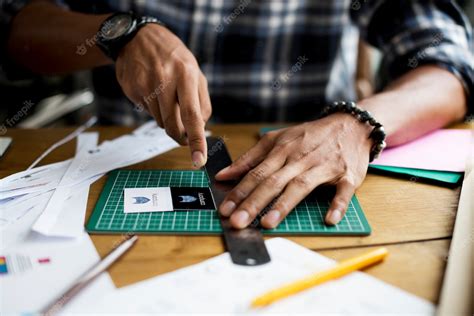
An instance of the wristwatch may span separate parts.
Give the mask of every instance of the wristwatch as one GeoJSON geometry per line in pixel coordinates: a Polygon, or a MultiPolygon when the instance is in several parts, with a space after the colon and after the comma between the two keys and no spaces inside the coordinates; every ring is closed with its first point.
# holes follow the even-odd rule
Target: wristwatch
{"type": "Polygon", "coordinates": [[[137,17],[133,12],[118,12],[107,18],[101,25],[97,34],[97,44],[104,53],[106,55],[115,61],[119,55],[120,51],[136,34],[140,29],[142,27],[149,23],[153,23],[161,25],[165,25],[163,23],[154,17],[146,16],[137,17]]]}

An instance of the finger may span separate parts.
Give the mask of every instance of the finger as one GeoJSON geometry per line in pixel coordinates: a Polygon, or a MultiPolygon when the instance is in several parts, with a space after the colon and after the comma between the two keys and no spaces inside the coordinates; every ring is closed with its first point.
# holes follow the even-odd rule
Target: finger
{"type": "Polygon", "coordinates": [[[186,74],[181,79],[177,91],[182,121],[185,130],[187,135],[192,156],[192,160],[195,167],[201,167],[206,163],[207,157],[207,145],[205,137],[204,122],[201,115],[198,87],[198,83],[197,76],[186,74]]]}
{"type": "Polygon", "coordinates": [[[336,193],[333,199],[326,215],[325,220],[328,225],[335,225],[341,221],[345,214],[352,197],[355,191],[355,186],[351,180],[350,182],[347,178],[342,178],[336,185],[336,193]]]}
{"type": "Polygon", "coordinates": [[[284,167],[271,175],[259,184],[243,202],[235,209],[239,210],[233,214],[230,219],[231,224],[236,228],[243,228],[249,225],[261,211],[271,203],[284,189],[288,182],[289,182],[303,171],[304,165],[300,164],[291,164],[284,167]]]}
{"type": "Polygon", "coordinates": [[[331,179],[332,175],[324,169],[324,166],[319,165],[304,172],[291,180],[280,197],[279,196],[266,215],[264,215],[261,221],[261,226],[268,228],[275,228],[301,201],[317,187],[322,184],[327,182],[331,179]]]}
{"type": "MultiPolygon", "coordinates": [[[[244,199],[245,200],[256,187],[262,182],[281,169],[285,162],[285,156],[281,155],[270,155],[256,167],[248,172],[245,176],[227,195],[220,207],[221,214],[228,217],[244,199]]],[[[238,217],[242,216],[242,219],[246,214],[239,215],[235,215],[238,217]]],[[[245,209],[241,210],[242,211],[246,211],[245,209]]]]}
{"type": "Polygon", "coordinates": [[[263,161],[272,148],[274,144],[274,137],[267,135],[265,135],[259,142],[248,151],[240,157],[229,166],[223,169],[216,175],[216,179],[220,181],[224,181],[229,180],[240,178],[244,174],[248,172],[253,168],[263,161]]]}
{"type": "Polygon", "coordinates": [[[207,80],[203,74],[201,74],[199,82],[199,96],[200,100],[201,112],[204,122],[206,123],[209,119],[212,113],[212,107],[208,89],[208,85],[207,80]]]}
{"type": "Polygon", "coordinates": [[[154,89],[152,85],[147,85],[146,89],[142,90],[141,90],[139,98],[140,102],[141,101],[140,105],[144,105],[149,114],[153,117],[159,126],[163,128],[164,126],[160,111],[160,103],[157,98],[153,98],[154,92],[155,94],[154,89]]]}
{"type": "Polygon", "coordinates": [[[148,81],[144,78],[139,78],[137,82],[143,82],[144,84],[138,86],[136,90],[140,95],[140,99],[145,106],[148,112],[155,120],[159,126],[163,128],[164,126],[162,118],[160,111],[160,103],[158,99],[156,94],[156,90],[152,82],[148,80],[148,81]],[[144,87],[141,90],[140,87],[144,87]]]}
{"type": "Polygon", "coordinates": [[[179,106],[176,102],[175,105],[170,108],[166,107],[161,107],[161,114],[165,130],[168,135],[181,145],[188,145],[187,137],[186,136],[185,129],[182,122],[181,117],[179,106]]]}
{"type": "Polygon", "coordinates": [[[158,99],[160,104],[160,112],[165,130],[166,130],[167,134],[180,144],[183,145],[187,145],[187,141],[185,135],[185,130],[181,120],[181,116],[179,106],[177,103],[176,90],[168,85],[166,89],[162,89],[158,95],[158,99]]]}
{"type": "MultiPolygon", "coordinates": [[[[161,116],[160,109],[159,101],[155,100],[151,102],[149,100],[148,103],[143,103],[146,104],[147,109],[150,114],[155,120],[160,127],[164,128],[164,124],[161,116]]],[[[145,99],[144,97],[144,101],[146,101],[145,99]]]]}

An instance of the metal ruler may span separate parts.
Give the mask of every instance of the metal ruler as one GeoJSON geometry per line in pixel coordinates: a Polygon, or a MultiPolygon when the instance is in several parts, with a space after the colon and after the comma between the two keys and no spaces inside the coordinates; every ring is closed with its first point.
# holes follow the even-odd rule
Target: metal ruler
{"type": "MultiPolygon", "coordinates": [[[[234,264],[249,266],[263,265],[271,260],[267,250],[261,233],[259,229],[255,227],[248,227],[244,229],[233,229],[228,219],[219,214],[225,243],[227,249],[234,264]]],[[[220,182],[215,180],[215,176],[218,172],[232,163],[231,157],[228,152],[223,139],[215,137],[207,137],[208,153],[208,159],[206,164],[202,169],[207,172],[209,180],[209,184],[214,200],[216,207],[220,205],[229,191],[235,186],[236,182],[220,182]]]]}

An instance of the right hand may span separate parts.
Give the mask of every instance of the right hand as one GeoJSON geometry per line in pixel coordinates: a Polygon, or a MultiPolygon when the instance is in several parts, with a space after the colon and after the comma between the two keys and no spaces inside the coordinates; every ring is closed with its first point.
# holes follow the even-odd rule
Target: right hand
{"type": "Polygon", "coordinates": [[[189,145],[194,166],[199,167],[203,166],[207,159],[207,146],[205,136],[205,125],[212,112],[206,77],[201,71],[195,58],[182,41],[165,27],[155,24],[148,24],[140,29],[133,39],[122,49],[116,63],[116,75],[119,83],[126,96],[139,107],[143,106],[166,131],[168,135],[182,145],[189,145]]]}

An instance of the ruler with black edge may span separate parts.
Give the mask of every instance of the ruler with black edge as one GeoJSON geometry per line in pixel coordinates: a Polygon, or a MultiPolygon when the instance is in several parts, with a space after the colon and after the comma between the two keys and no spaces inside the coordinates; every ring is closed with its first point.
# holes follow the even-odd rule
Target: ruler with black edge
{"type": "MultiPolygon", "coordinates": [[[[249,266],[261,265],[270,262],[270,257],[265,245],[263,237],[259,229],[252,225],[243,229],[236,229],[231,226],[229,219],[218,214],[221,223],[225,244],[228,251],[234,264],[249,266]]],[[[215,176],[218,172],[232,163],[231,157],[228,152],[223,139],[215,137],[207,137],[208,153],[208,159],[206,164],[202,169],[207,172],[210,188],[215,202],[216,208],[220,205],[229,191],[235,186],[236,182],[221,182],[215,180],[215,176]]]]}

